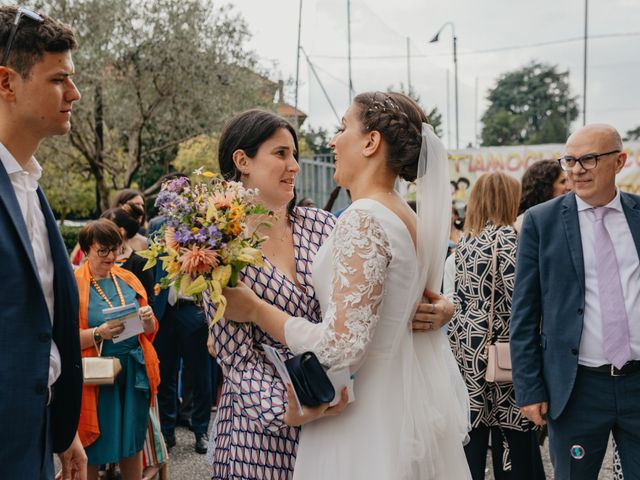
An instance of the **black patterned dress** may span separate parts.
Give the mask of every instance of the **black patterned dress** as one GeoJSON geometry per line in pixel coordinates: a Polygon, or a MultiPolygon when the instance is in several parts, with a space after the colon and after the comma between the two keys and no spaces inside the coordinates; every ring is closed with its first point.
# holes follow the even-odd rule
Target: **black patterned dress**
{"type": "MultiPolygon", "coordinates": [[[[287,404],[285,387],[271,363],[265,359],[262,343],[273,345],[286,358],[291,356],[289,349],[252,324],[240,324],[221,319],[213,328],[215,350],[224,375],[224,381],[216,418],[211,430],[209,454],[212,467],[212,480],[284,480],[292,478],[300,428],[285,426],[283,419],[287,404]]],[[[306,318],[315,323],[322,322],[321,312],[311,281],[311,266],[318,250],[335,225],[335,218],[331,214],[319,209],[296,207],[293,225],[293,237],[296,259],[297,285],[266,261],[263,268],[247,267],[240,277],[257,295],[293,316],[306,318]]],[[[214,312],[207,311],[208,316],[214,312]]]]}
{"type": "Polygon", "coordinates": [[[493,247],[497,249],[497,259],[495,287],[493,341],[509,342],[509,328],[514,281],[517,237],[513,227],[498,227],[488,223],[479,236],[465,235],[458,244],[455,254],[456,269],[454,302],[456,309],[449,326],[449,340],[469,392],[472,428],[483,426],[496,426],[521,431],[529,431],[533,424],[521,415],[516,405],[513,383],[500,384],[485,382],[487,363],[488,328],[491,300],[493,247]]]}

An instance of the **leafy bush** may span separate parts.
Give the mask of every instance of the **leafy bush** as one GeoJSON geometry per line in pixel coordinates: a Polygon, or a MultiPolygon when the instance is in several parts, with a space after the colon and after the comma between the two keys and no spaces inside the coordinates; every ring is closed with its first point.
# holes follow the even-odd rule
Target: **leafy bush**
{"type": "Polygon", "coordinates": [[[65,225],[60,227],[60,232],[63,238],[66,247],[69,254],[71,252],[78,240],[78,234],[82,227],[69,226],[65,225]]]}

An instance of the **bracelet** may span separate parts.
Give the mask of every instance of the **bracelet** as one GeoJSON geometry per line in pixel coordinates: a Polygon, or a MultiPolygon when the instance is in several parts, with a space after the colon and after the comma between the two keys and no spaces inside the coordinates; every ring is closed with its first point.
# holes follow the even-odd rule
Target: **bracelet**
{"type": "Polygon", "coordinates": [[[101,342],[103,341],[103,337],[101,335],[98,331],[98,327],[94,327],[92,334],[93,335],[93,339],[95,343],[101,342]]]}

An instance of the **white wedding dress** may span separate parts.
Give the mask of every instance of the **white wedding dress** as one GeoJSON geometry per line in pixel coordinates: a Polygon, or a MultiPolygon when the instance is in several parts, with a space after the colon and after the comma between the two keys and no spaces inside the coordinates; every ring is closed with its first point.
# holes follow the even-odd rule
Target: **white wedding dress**
{"type": "Polygon", "coordinates": [[[323,322],[315,325],[304,319],[292,317],[285,324],[286,343],[295,354],[312,350],[326,367],[348,366],[355,375],[354,387],[355,399],[340,415],[322,418],[303,426],[294,471],[294,480],[462,480],[470,478],[463,447],[468,425],[468,399],[465,387],[444,334],[440,331],[411,335],[410,324],[422,289],[413,284],[421,280],[417,256],[409,231],[399,217],[379,202],[369,199],[359,199],[339,219],[334,231],[318,252],[313,265],[313,282],[323,313],[323,322]]]}

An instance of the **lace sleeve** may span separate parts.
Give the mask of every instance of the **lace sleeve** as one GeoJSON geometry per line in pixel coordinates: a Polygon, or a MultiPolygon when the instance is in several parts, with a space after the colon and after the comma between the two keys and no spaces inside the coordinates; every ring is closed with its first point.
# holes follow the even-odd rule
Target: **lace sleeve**
{"type": "Polygon", "coordinates": [[[379,222],[367,211],[354,209],[346,212],[339,220],[334,231],[332,263],[333,275],[329,300],[322,323],[314,325],[304,319],[292,317],[285,324],[285,335],[290,348],[295,354],[310,350],[315,352],[322,364],[328,367],[343,367],[348,366],[357,369],[365,355],[366,349],[372,338],[379,318],[379,311],[384,291],[384,284],[391,255],[390,245],[387,236],[379,222]]]}

